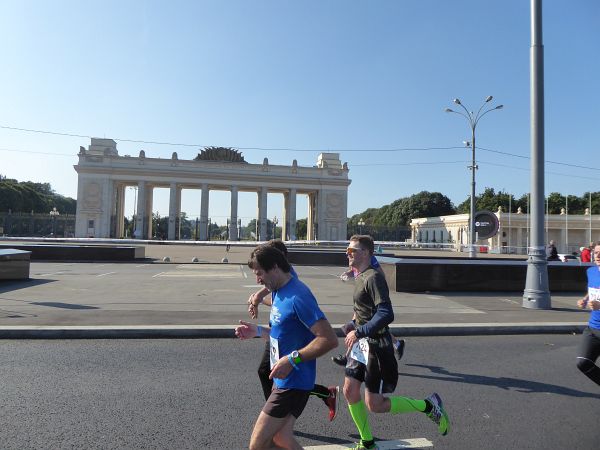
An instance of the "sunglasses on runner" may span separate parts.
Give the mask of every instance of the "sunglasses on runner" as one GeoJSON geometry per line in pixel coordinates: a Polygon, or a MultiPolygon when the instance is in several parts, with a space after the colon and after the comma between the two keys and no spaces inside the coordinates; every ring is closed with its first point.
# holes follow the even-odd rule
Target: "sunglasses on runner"
{"type": "Polygon", "coordinates": [[[362,250],[361,248],[353,247],[349,247],[346,249],[346,253],[349,254],[353,254],[358,251],[362,250]]]}

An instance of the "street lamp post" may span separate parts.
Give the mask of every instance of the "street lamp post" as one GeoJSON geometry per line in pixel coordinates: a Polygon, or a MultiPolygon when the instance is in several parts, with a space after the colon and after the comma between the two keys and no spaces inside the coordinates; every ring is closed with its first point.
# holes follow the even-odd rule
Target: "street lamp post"
{"type": "Polygon", "coordinates": [[[56,231],[56,220],[57,218],[60,214],[56,207],[53,207],[53,208],[49,213],[51,217],[52,227],[52,237],[55,237],[56,231]]]}
{"type": "Polygon", "coordinates": [[[363,232],[363,227],[365,224],[362,217],[361,217],[358,222],[357,224],[359,227],[359,232],[362,236],[363,232]]]}
{"type": "Polygon", "coordinates": [[[273,239],[276,239],[276,229],[278,222],[277,216],[275,216],[273,220],[273,239]]]}
{"type": "Polygon", "coordinates": [[[472,153],[472,165],[468,167],[472,172],[469,223],[469,254],[470,258],[476,258],[476,238],[474,218],[475,218],[475,195],[476,177],[475,172],[478,168],[475,156],[476,143],[475,139],[476,135],[476,127],[480,119],[486,114],[494,110],[502,109],[504,105],[499,105],[493,108],[490,108],[482,112],[486,104],[493,100],[493,96],[488,96],[483,103],[476,114],[466,108],[457,97],[452,101],[463,109],[465,113],[446,108],[445,112],[458,114],[464,117],[468,120],[472,133],[471,142],[464,142],[467,146],[471,145],[472,153]]]}

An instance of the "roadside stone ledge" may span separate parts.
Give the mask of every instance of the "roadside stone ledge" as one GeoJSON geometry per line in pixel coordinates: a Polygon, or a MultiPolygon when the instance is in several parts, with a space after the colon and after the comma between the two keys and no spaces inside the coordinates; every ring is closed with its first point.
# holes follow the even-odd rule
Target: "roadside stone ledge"
{"type": "MultiPolygon", "coordinates": [[[[235,338],[234,329],[236,325],[177,325],[151,326],[137,325],[135,326],[6,326],[0,327],[0,339],[142,339],[163,338],[167,339],[180,338],[235,338]]],[[[581,333],[587,324],[580,322],[570,322],[566,323],[554,322],[538,323],[528,322],[522,323],[493,324],[489,323],[457,324],[407,324],[390,328],[394,335],[406,337],[485,335],[536,334],[552,334],[581,333]]],[[[341,324],[333,324],[338,336],[342,338],[341,324]]]]}

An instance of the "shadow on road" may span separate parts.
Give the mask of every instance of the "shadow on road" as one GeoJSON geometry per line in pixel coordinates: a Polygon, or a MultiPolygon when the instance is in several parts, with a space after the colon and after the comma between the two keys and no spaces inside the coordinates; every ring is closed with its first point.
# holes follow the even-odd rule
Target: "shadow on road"
{"type": "Polygon", "coordinates": [[[30,280],[16,281],[6,281],[0,282],[0,294],[3,293],[12,291],[36,286],[57,281],[58,280],[46,279],[28,279],[30,280]]]}
{"type": "Polygon", "coordinates": [[[566,387],[532,381],[513,378],[501,377],[493,377],[452,372],[438,366],[433,366],[418,364],[407,364],[405,366],[429,369],[433,373],[438,374],[443,376],[433,376],[417,374],[403,373],[398,374],[402,376],[432,379],[440,381],[446,381],[489,386],[494,386],[508,390],[514,389],[518,392],[527,393],[549,393],[582,398],[593,398],[600,399],[600,394],[595,394],[580,391],[566,387]]]}

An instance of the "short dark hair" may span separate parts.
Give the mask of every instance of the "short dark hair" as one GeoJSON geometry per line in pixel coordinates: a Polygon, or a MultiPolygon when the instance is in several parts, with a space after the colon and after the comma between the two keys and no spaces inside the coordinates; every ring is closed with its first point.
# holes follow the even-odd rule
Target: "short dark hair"
{"type": "Polygon", "coordinates": [[[371,256],[375,251],[375,244],[372,237],[367,234],[355,234],[350,238],[350,242],[354,241],[358,242],[358,245],[363,249],[368,251],[371,256]]]}
{"type": "Polygon", "coordinates": [[[286,246],[282,240],[280,239],[271,239],[265,244],[267,245],[275,248],[282,252],[287,259],[288,253],[288,251],[286,246]]]}
{"type": "Polygon", "coordinates": [[[257,247],[252,251],[248,263],[248,267],[254,270],[260,267],[262,269],[267,272],[271,270],[276,266],[280,268],[284,273],[289,273],[291,269],[290,265],[285,256],[282,252],[273,246],[266,244],[264,244],[257,247]]]}
{"type": "Polygon", "coordinates": [[[374,242],[371,236],[367,235],[355,235],[351,236],[350,241],[355,241],[359,243],[360,248],[361,248],[368,251],[370,255],[373,255],[374,251],[374,242]]]}

